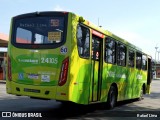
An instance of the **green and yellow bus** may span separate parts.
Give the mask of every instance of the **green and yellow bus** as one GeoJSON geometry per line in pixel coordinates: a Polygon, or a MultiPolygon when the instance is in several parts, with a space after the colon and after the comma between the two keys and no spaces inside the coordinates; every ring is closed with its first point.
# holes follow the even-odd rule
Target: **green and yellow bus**
{"type": "Polygon", "coordinates": [[[151,57],[135,46],[125,40],[122,39],[108,31],[94,25],[82,17],[70,12],[34,12],[36,13],[31,13],[19,15],[12,18],[11,23],[10,36],[8,45],[7,80],[6,85],[7,93],[16,95],[29,96],[32,98],[47,99],[52,99],[63,102],[71,102],[79,104],[88,104],[106,102],[106,104],[109,108],[113,108],[116,104],[117,101],[119,101],[136,98],[141,98],[143,94],[150,93],[151,73],[151,57]]]}

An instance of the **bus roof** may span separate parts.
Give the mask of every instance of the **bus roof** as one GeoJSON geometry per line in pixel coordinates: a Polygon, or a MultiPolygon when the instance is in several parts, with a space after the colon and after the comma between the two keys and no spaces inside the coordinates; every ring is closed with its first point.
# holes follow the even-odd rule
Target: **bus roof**
{"type": "Polygon", "coordinates": [[[142,53],[146,54],[146,52],[145,52],[140,48],[131,43],[126,40],[119,37],[111,32],[100,27],[94,24],[83,18],[83,17],[76,14],[72,12],[62,11],[47,11],[41,12],[37,11],[39,12],[35,12],[23,14],[16,16],[14,17],[27,16],[33,15],[38,14],[36,15],[45,14],[54,14],[52,13],[60,14],[58,13],[62,14],[66,14],[66,13],[70,14],[75,15],[80,22],[89,27],[95,30],[100,33],[105,34],[103,35],[109,36],[117,40],[130,47],[137,50],[138,51],[142,52],[142,53]]]}
{"type": "MultiPolygon", "coordinates": [[[[100,27],[90,22],[82,17],[77,15],[79,18],[84,19],[83,22],[84,20],[83,24],[99,32],[103,34],[111,37],[123,43],[128,46],[129,46],[134,49],[136,49],[136,50],[148,55],[149,56],[151,55],[149,55],[140,48],[131,43],[126,40],[119,37],[111,32],[100,27]]],[[[72,14],[74,14],[73,12],[72,14]]]]}

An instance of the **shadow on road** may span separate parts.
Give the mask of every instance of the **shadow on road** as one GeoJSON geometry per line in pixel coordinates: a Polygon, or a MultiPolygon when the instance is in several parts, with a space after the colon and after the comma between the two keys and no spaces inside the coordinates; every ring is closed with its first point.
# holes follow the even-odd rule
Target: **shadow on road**
{"type": "MultiPolygon", "coordinates": [[[[41,113],[43,118],[59,119],[94,119],[96,120],[98,116],[98,118],[115,117],[118,119],[118,117],[136,117],[138,113],[139,114],[144,113],[144,111],[136,111],[137,107],[137,103],[133,105],[129,106],[128,104],[131,104],[135,102],[138,102],[137,99],[129,100],[121,102],[118,102],[116,107],[114,108],[116,109],[109,110],[106,108],[104,103],[95,104],[89,105],[79,105],[71,103],[69,104],[61,104],[60,102],[52,101],[54,100],[49,101],[39,100],[30,99],[27,97],[18,97],[15,99],[6,99],[0,100],[0,106],[4,108],[6,104],[8,106],[7,110],[4,111],[22,112],[41,113]],[[10,106],[8,105],[11,104],[10,106]]],[[[138,106],[139,108],[139,109],[144,109],[146,114],[148,110],[149,113],[156,113],[151,109],[146,108],[142,108],[138,106]]]]}
{"type": "Polygon", "coordinates": [[[145,96],[145,98],[158,99],[160,98],[160,93],[156,92],[151,92],[151,94],[145,96]]]}
{"type": "Polygon", "coordinates": [[[45,109],[45,112],[43,109],[43,112],[46,116],[58,119],[73,118],[75,119],[81,117],[79,118],[84,117],[86,117],[84,118],[89,117],[93,118],[96,117],[124,117],[122,116],[130,117],[131,113],[133,116],[133,114],[135,115],[138,113],[134,111],[129,112],[128,110],[126,115],[126,111],[120,110],[117,111],[116,108],[119,107],[123,107],[123,105],[129,104],[134,102],[138,100],[136,99],[133,100],[129,100],[121,102],[118,102],[117,105],[115,109],[110,110],[107,108],[106,107],[105,103],[101,103],[89,105],[78,105],[73,103],[67,104],[69,105],[65,104],[60,104],[59,108],[53,109],[45,109]]]}

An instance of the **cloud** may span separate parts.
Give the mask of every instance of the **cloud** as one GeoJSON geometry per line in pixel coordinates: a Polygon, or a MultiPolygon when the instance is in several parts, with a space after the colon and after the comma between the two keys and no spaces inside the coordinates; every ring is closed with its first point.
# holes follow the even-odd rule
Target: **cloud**
{"type": "Polygon", "coordinates": [[[139,34],[135,32],[127,31],[122,31],[120,32],[118,31],[113,33],[117,34],[116,35],[122,38],[138,47],[142,49],[142,50],[150,55],[154,56],[155,51],[154,47],[152,47],[150,46],[155,44],[155,42],[150,40],[149,38],[144,37],[139,34]]]}
{"type": "Polygon", "coordinates": [[[137,34],[133,32],[125,31],[118,32],[120,31],[114,33],[123,39],[127,40],[128,41],[133,44],[136,44],[136,40],[137,41],[142,38],[137,34]]]}
{"type": "Polygon", "coordinates": [[[54,11],[65,11],[63,8],[58,5],[56,5],[56,8],[55,6],[54,11]]]}
{"type": "Polygon", "coordinates": [[[64,8],[59,5],[56,5],[54,9],[52,10],[57,11],[66,11],[71,12],[71,10],[64,8]]]}

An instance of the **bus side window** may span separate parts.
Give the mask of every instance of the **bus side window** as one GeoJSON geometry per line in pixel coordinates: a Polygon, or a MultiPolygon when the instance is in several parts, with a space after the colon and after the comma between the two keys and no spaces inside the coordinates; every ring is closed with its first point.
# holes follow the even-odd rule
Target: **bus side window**
{"type": "Polygon", "coordinates": [[[134,61],[135,55],[134,51],[130,50],[129,49],[129,53],[128,64],[129,67],[134,67],[134,61]]]}
{"type": "Polygon", "coordinates": [[[126,66],[126,48],[123,44],[119,42],[117,46],[117,65],[124,66],[126,66]]]}
{"type": "Polygon", "coordinates": [[[89,29],[88,29],[85,27],[81,25],[78,25],[77,28],[77,38],[78,52],[80,57],[85,58],[89,58],[90,56],[90,33],[89,29]]]}
{"type": "Polygon", "coordinates": [[[108,63],[115,64],[116,62],[116,43],[114,39],[107,37],[105,40],[105,61],[108,63]]]}
{"type": "Polygon", "coordinates": [[[147,70],[147,59],[146,55],[143,54],[142,57],[142,68],[143,70],[147,70]]]}
{"type": "Polygon", "coordinates": [[[142,67],[142,54],[138,52],[136,54],[136,67],[137,69],[141,69],[142,67]]]}

